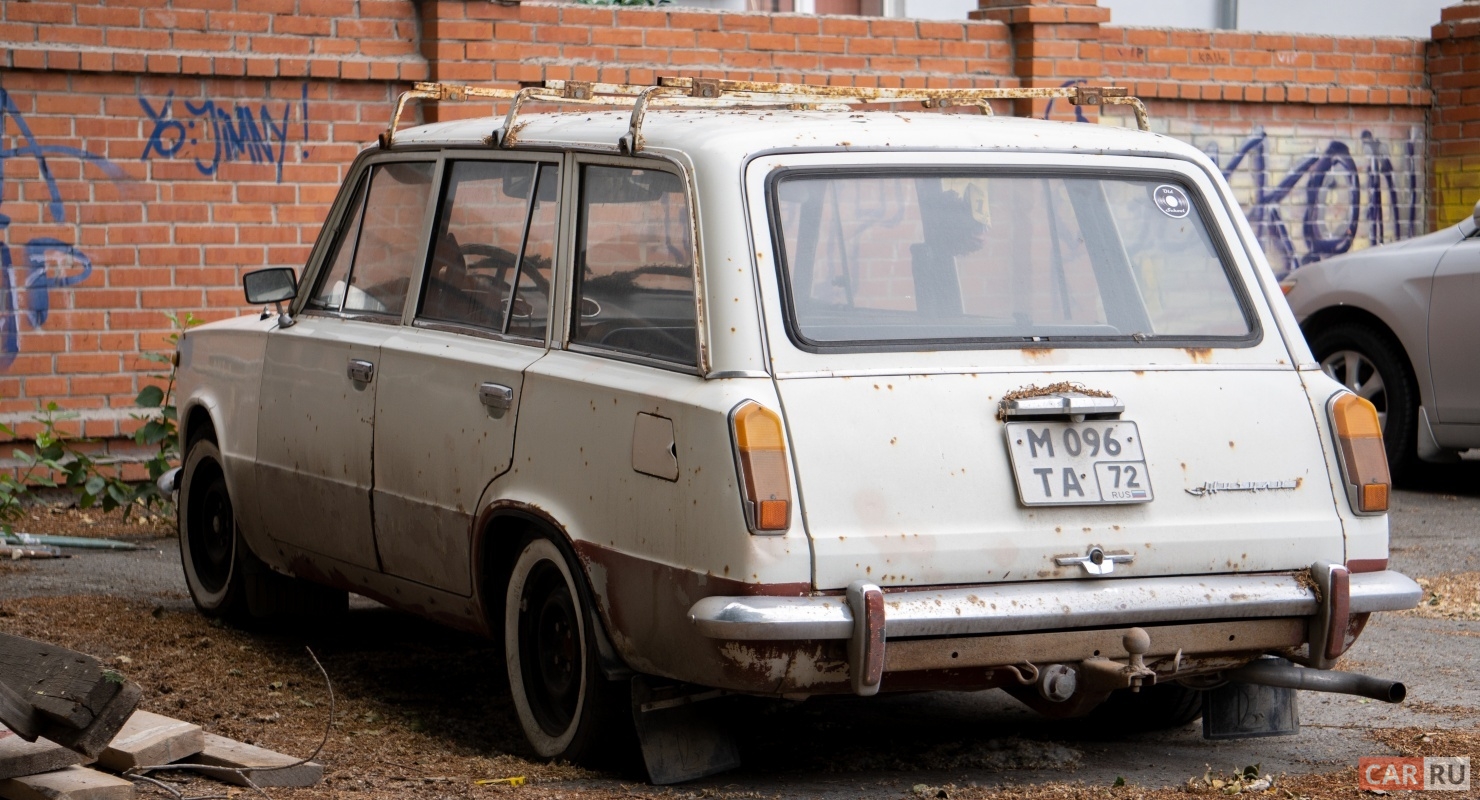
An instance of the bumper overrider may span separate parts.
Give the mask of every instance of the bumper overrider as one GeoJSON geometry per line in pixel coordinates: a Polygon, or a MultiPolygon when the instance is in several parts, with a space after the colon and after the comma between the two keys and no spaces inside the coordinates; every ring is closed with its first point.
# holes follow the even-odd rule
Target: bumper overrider
{"type": "Polygon", "coordinates": [[[1395,571],[1351,573],[1344,566],[1319,562],[1300,572],[1033,582],[888,592],[862,580],[851,584],[843,596],[709,596],[692,605],[688,618],[705,638],[728,641],[846,640],[853,691],[863,696],[878,693],[884,672],[997,667],[1016,671],[1023,683],[1039,677],[1040,666],[1071,662],[1097,686],[1116,687],[1235,668],[1265,652],[1291,655],[1307,667],[1329,669],[1355,638],[1367,613],[1415,608],[1423,594],[1417,582],[1395,571]]]}

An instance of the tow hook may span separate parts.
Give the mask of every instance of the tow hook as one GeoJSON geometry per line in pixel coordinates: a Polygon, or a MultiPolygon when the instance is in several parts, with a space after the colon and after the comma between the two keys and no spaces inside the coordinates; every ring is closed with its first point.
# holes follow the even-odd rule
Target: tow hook
{"type": "Polygon", "coordinates": [[[1081,662],[1080,667],[1084,675],[1083,685],[1090,691],[1109,691],[1126,688],[1138,693],[1142,685],[1154,685],[1157,679],[1157,673],[1145,665],[1144,656],[1150,649],[1151,642],[1149,634],[1143,629],[1137,627],[1127,630],[1121,642],[1129,655],[1129,663],[1124,665],[1103,657],[1092,657],[1081,662]]]}

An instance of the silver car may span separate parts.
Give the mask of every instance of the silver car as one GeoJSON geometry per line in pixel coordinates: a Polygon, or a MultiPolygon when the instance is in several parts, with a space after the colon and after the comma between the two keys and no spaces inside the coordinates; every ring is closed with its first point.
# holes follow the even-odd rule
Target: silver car
{"type": "Polygon", "coordinates": [[[1395,476],[1411,475],[1420,462],[1454,461],[1463,450],[1480,447],[1480,289],[1480,206],[1478,202],[1471,218],[1425,236],[1335,257],[1297,269],[1283,281],[1284,291],[1314,353],[1326,373],[1375,405],[1382,421],[1389,462],[1395,476]]]}

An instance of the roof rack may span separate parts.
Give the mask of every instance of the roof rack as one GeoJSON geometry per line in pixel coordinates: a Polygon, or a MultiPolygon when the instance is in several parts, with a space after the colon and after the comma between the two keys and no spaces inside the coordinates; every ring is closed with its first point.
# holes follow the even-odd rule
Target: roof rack
{"type": "Polygon", "coordinates": [[[506,148],[517,144],[516,117],[528,101],[564,104],[631,107],[629,130],[618,142],[619,151],[632,154],[643,148],[642,123],[648,107],[716,107],[733,108],[848,109],[860,104],[919,102],[926,108],[976,106],[984,116],[993,114],[988,100],[1065,98],[1073,105],[1131,105],[1140,131],[1150,130],[1145,104],[1121,87],[986,88],[952,89],[849,87],[669,76],[652,85],[615,84],[565,80],[552,80],[514,90],[439,83],[419,83],[399,96],[390,124],[379,138],[381,148],[390,148],[407,103],[413,99],[461,101],[477,98],[511,101],[499,136],[495,133],[490,142],[506,148]]]}

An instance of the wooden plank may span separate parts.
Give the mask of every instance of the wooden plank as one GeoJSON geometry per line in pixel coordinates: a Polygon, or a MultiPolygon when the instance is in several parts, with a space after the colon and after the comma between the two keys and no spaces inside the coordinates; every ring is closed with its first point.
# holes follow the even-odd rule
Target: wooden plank
{"type": "Polygon", "coordinates": [[[134,796],[134,785],[130,781],[83,767],[73,766],[62,770],[0,781],[0,798],[7,800],[132,800],[134,796]]]}
{"type": "Polygon", "coordinates": [[[99,757],[98,762],[101,767],[116,772],[122,772],[133,767],[169,764],[201,752],[205,747],[204,733],[201,726],[142,710],[136,710],[99,757]]]}
{"type": "Polygon", "coordinates": [[[58,770],[84,763],[88,760],[80,754],[44,739],[29,743],[5,727],[0,727],[0,780],[58,770]]]}
{"type": "MultiPolygon", "coordinates": [[[[183,762],[235,768],[257,768],[286,766],[300,759],[212,734],[205,734],[204,749],[198,754],[186,758],[183,762]]],[[[260,787],[303,787],[317,785],[323,779],[323,765],[316,762],[309,762],[289,768],[250,773],[252,781],[260,787]]],[[[231,773],[211,771],[199,773],[228,783],[244,786],[248,783],[241,776],[231,773]]]]}
{"type": "Polygon", "coordinates": [[[35,708],[37,713],[56,726],[81,730],[91,724],[98,709],[106,705],[120,691],[122,680],[115,671],[106,670],[96,659],[79,652],[20,636],[0,633],[0,679],[35,708]]]}
{"type": "Polygon", "coordinates": [[[58,725],[43,726],[42,735],[55,742],[92,758],[99,756],[134,712],[142,695],[141,687],[130,681],[124,681],[113,698],[96,711],[91,723],[80,731],[58,725]]]}
{"type": "Polygon", "coordinates": [[[19,693],[10,687],[0,675],[0,722],[11,732],[28,741],[35,741],[39,733],[34,707],[19,693]]]}

